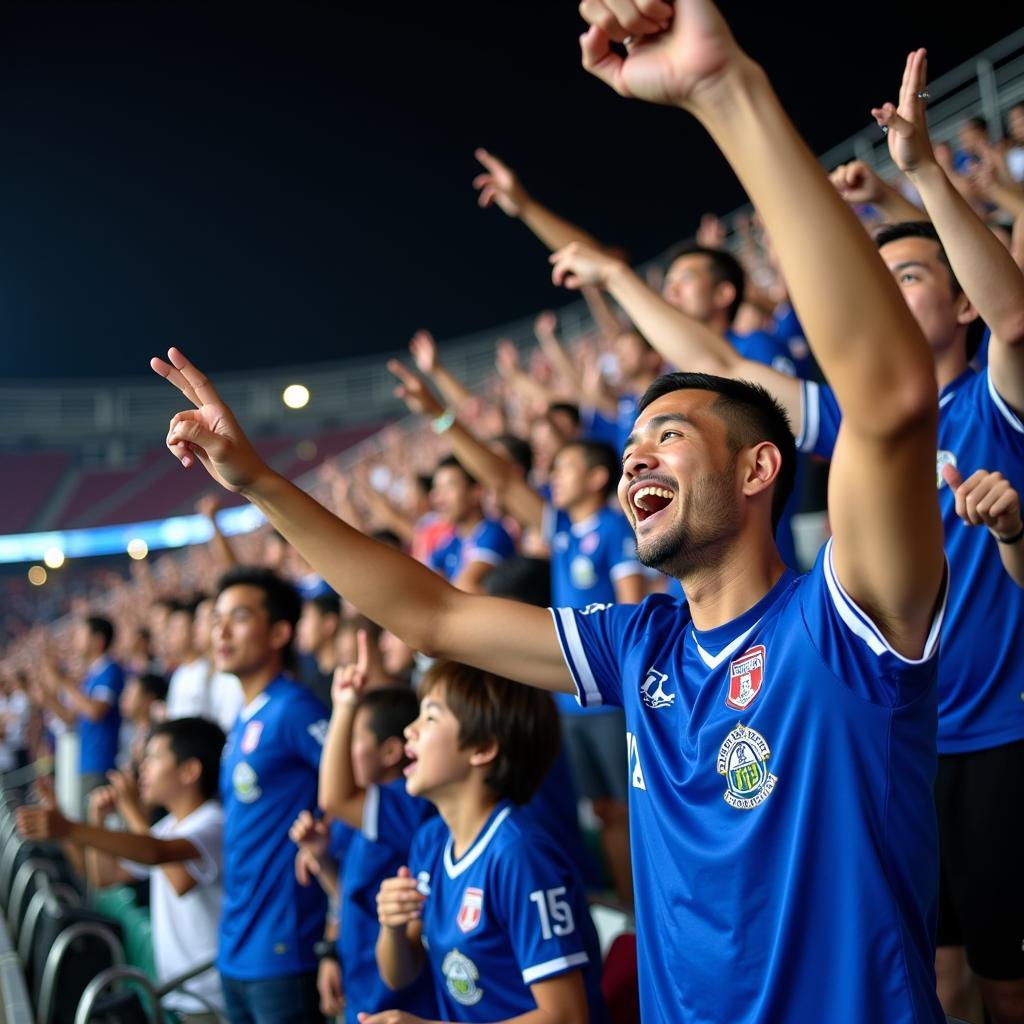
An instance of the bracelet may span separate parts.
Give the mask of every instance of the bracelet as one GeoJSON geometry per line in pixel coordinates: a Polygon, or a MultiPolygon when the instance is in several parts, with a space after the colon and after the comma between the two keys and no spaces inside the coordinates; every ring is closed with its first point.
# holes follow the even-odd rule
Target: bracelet
{"type": "Polygon", "coordinates": [[[330,959],[339,960],[335,941],[325,940],[321,940],[314,944],[313,951],[318,960],[330,959]]]}
{"type": "Polygon", "coordinates": [[[443,434],[449,430],[455,424],[456,418],[456,414],[453,409],[447,408],[444,412],[431,421],[430,425],[433,432],[439,435],[443,434]]]}
{"type": "Polygon", "coordinates": [[[994,536],[998,543],[1005,545],[1013,545],[1019,542],[1024,536],[1024,521],[1022,521],[1021,527],[1015,534],[1006,537],[993,533],[994,536]]]}

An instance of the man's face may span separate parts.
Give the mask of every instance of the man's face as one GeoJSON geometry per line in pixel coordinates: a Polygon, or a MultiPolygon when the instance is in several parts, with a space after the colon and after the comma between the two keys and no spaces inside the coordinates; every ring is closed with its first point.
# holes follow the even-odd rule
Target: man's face
{"type": "Polygon", "coordinates": [[[151,806],[166,806],[168,800],[172,802],[179,795],[184,784],[179,777],[179,765],[171,749],[169,737],[159,734],[148,741],[139,774],[140,794],[143,800],[151,806]]]}
{"type": "Polygon", "coordinates": [[[583,451],[577,446],[569,446],[560,450],[554,461],[550,478],[552,503],[555,508],[562,510],[568,509],[588,496],[587,487],[588,469],[583,451]]]}
{"type": "Polygon", "coordinates": [[[685,314],[703,323],[709,321],[716,312],[716,286],[712,273],[711,259],[707,255],[697,253],[683,256],[674,261],[669,268],[663,284],[663,296],[666,301],[685,314]]]}
{"type": "Polygon", "coordinates": [[[1024,104],[1019,104],[1010,109],[1007,116],[1007,125],[1009,134],[1012,140],[1018,144],[1024,144],[1024,104]]]}
{"type": "Polygon", "coordinates": [[[212,631],[212,653],[216,669],[244,677],[268,666],[274,659],[280,643],[275,644],[272,627],[264,601],[264,592],[258,587],[246,583],[229,587],[218,596],[214,605],[212,631]]]}
{"type": "Polygon", "coordinates": [[[460,469],[454,466],[444,466],[435,471],[431,499],[435,511],[445,520],[456,525],[466,520],[473,510],[474,506],[479,507],[479,497],[474,501],[474,488],[460,469]]]}
{"type": "Polygon", "coordinates": [[[180,661],[189,656],[192,650],[193,630],[193,617],[189,612],[182,610],[175,610],[168,615],[164,631],[164,641],[163,648],[169,658],[175,661],[180,661]]]}
{"type": "Polygon", "coordinates": [[[82,621],[75,625],[72,637],[72,648],[76,656],[84,660],[92,660],[98,656],[98,641],[86,622],[82,621]]]}
{"type": "Polygon", "coordinates": [[[736,535],[740,524],[740,497],[737,486],[736,457],[728,446],[724,422],[710,410],[717,396],[709,392],[686,390],[669,393],[650,404],[639,417],[626,447],[623,475],[619,485],[619,500],[636,533],[638,558],[643,564],[679,578],[711,564],[736,535]]]}
{"type": "Polygon", "coordinates": [[[619,370],[620,377],[624,380],[628,380],[640,374],[645,368],[646,345],[635,331],[625,331],[616,336],[613,342],[612,348],[619,370]]]}
{"type": "Polygon", "coordinates": [[[929,239],[915,238],[901,238],[881,247],[880,254],[896,281],[910,310],[934,353],[942,351],[955,342],[959,329],[977,315],[971,311],[964,313],[965,308],[970,309],[962,295],[954,295],[949,270],[941,260],[939,244],[929,239]]]}
{"type": "Polygon", "coordinates": [[[337,628],[337,617],[324,614],[314,602],[306,601],[303,605],[296,632],[296,645],[303,654],[312,654],[318,651],[324,643],[333,638],[337,628]]]}

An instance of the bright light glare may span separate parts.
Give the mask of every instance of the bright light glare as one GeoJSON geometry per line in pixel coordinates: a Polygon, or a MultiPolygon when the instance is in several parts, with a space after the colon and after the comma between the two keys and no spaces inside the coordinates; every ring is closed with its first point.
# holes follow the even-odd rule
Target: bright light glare
{"type": "Polygon", "coordinates": [[[47,572],[42,566],[34,565],[28,571],[28,578],[30,583],[35,586],[42,586],[47,580],[47,572]]]}
{"type": "Polygon", "coordinates": [[[139,560],[146,558],[148,554],[148,546],[146,542],[139,538],[129,541],[127,548],[127,553],[132,559],[139,560]]]}
{"type": "Polygon", "coordinates": [[[282,394],[282,400],[287,407],[294,409],[299,409],[305,407],[308,403],[310,399],[310,392],[306,386],[299,384],[293,384],[286,387],[282,394]]]}
{"type": "Polygon", "coordinates": [[[65,556],[63,552],[58,547],[51,547],[44,552],[44,561],[46,566],[52,569],[58,569],[64,564],[65,556]]]}

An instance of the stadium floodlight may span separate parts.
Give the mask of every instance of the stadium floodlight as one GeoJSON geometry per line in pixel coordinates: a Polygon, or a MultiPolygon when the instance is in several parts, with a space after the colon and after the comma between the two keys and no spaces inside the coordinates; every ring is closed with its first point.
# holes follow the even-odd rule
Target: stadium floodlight
{"type": "Polygon", "coordinates": [[[28,579],[31,584],[35,586],[41,586],[47,582],[48,575],[45,569],[41,566],[37,565],[33,565],[28,571],[28,579]]]}
{"type": "Polygon", "coordinates": [[[130,557],[135,560],[141,560],[146,558],[149,552],[149,549],[146,541],[140,538],[134,538],[127,543],[127,552],[130,557]]]}
{"type": "Polygon", "coordinates": [[[291,384],[285,388],[282,394],[282,400],[285,405],[292,409],[300,409],[306,406],[310,399],[310,394],[309,390],[305,385],[299,384],[291,384]]]}
{"type": "Polygon", "coordinates": [[[50,547],[45,552],[43,558],[46,566],[51,569],[58,569],[65,563],[65,554],[59,547],[50,547]]]}

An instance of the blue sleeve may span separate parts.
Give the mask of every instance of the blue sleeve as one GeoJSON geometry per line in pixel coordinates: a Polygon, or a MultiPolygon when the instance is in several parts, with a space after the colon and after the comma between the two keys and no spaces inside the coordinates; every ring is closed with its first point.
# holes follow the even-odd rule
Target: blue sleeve
{"type": "Polygon", "coordinates": [[[431,873],[437,860],[438,852],[444,847],[447,830],[440,818],[435,817],[427,820],[417,828],[409,844],[407,863],[413,877],[417,878],[419,891],[424,895],[429,895],[431,873]]]}
{"type": "Polygon", "coordinates": [[[495,902],[506,929],[524,985],[529,985],[587,965],[589,961],[582,925],[588,912],[580,890],[553,852],[536,843],[534,836],[526,832],[519,843],[496,862],[494,891],[487,894],[495,902]]]}
{"type": "Polygon", "coordinates": [[[609,518],[608,536],[609,540],[608,555],[609,563],[606,569],[613,580],[619,579],[625,576],[641,574],[645,571],[637,556],[636,538],[632,528],[625,516],[617,514],[609,518]]]}
{"type": "Polygon", "coordinates": [[[814,454],[826,459],[831,460],[841,421],[841,412],[833,391],[826,385],[807,380],[801,380],[801,392],[802,422],[800,431],[796,438],[797,451],[807,454],[814,454]]]}
{"type": "Polygon", "coordinates": [[[303,691],[301,699],[290,703],[284,731],[294,753],[314,769],[318,770],[327,731],[328,723],[323,705],[309,691],[303,691]]]}
{"type": "Polygon", "coordinates": [[[637,624],[651,598],[638,606],[603,604],[594,604],[582,609],[559,608],[551,610],[562,652],[577,689],[577,699],[582,707],[593,707],[607,704],[622,707],[621,666],[637,632],[637,624]]]}
{"type": "Polygon", "coordinates": [[[409,839],[430,814],[431,806],[424,800],[409,795],[406,790],[404,780],[398,779],[386,784],[367,787],[364,805],[362,831],[366,839],[384,844],[397,851],[403,852],[409,848],[409,839]]]}
{"type": "Polygon", "coordinates": [[[763,331],[755,331],[749,334],[741,336],[731,335],[730,339],[735,349],[745,358],[765,365],[790,376],[795,375],[795,367],[787,345],[779,339],[763,331]]]}
{"type": "Polygon", "coordinates": [[[343,863],[356,831],[343,822],[335,820],[329,826],[328,851],[329,855],[340,867],[343,863]]]}
{"type": "Polygon", "coordinates": [[[589,440],[602,442],[618,450],[621,431],[619,422],[610,420],[597,410],[593,408],[581,408],[581,425],[584,436],[589,440]]]}
{"type": "Polygon", "coordinates": [[[515,553],[514,543],[505,529],[497,522],[487,521],[474,539],[471,546],[465,553],[463,559],[463,564],[467,565],[474,561],[482,561],[493,565],[497,565],[512,557],[515,553]]]}
{"type": "Polygon", "coordinates": [[[93,699],[102,701],[108,704],[113,705],[117,703],[123,688],[124,682],[123,672],[117,663],[110,663],[99,673],[94,677],[90,679],[85,688],[86,695],[93,699]]]}

